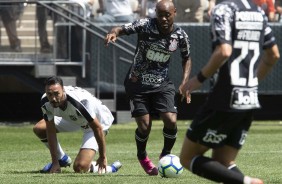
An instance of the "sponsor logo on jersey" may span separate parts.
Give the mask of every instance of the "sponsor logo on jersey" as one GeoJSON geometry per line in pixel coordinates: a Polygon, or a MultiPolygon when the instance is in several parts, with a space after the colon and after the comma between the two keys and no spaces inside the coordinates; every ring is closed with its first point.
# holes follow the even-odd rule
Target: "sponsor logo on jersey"
{"type": "Polygon", "coordinates": [[[163,63],[168,61],[170,57],[170,55],[168,54],[166,54],[152,50],[149,49],[147,52],[146,56],[148,60],[149,59],[151,61],[157,62],[161,62],[163,63]]]}
{"type": "Polygon", "coordinates": [[[259,108],[260,106],[258,98],[258,95],[257,88],[234,88],[232,92],[231,103],[231,108],[238,109],[250,109],[259,108]]]}
{"type": "Polygon", "coordinates": [[[165,80],[161,77],[153,74],[146,74],[142,75],[142,84],[149,85],[159,85],[165,80]]]}
{"type": "Polygon", "coordinates": [[[225,138],[226,140],[227,135],[225,134],[217,134],[217,131],[215,130],[208,129],[206,134],[204,138],[203,139],[204,142],[210,143],[214,143],[218,144],[224,140],[225,138]]]}
{"type": "Polygon", "coordinates": [[[159,46],[155,44],[152,44],[148,50],[146,54],[146,58],[151,61],[156,62],[167,62],[170,58],[170,56],[171,52],[162,48],[159,46]]]}
{"type": "Polygon", "coordinates": [[[263,23],[264,19],[262,14],[259,12],[253,12],[243,11],[241,12],[236,12],[236,29],[253,30],[262,30],[263,28],[263,23]]]}
{"type": "Polygon", "coordinates": [[[262,14],[259,12],[258,12],[242,11],[240,12],[236,12],[236,21],[251,22],[249,21],[254,22],[263,22],[264,19],[262,14]]]}

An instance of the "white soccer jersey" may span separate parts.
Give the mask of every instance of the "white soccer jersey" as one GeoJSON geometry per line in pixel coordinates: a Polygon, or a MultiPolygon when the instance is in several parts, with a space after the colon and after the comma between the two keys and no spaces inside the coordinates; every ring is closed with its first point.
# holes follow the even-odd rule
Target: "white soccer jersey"
{"type": "Polygon", "coordinates": [[[47,98],[46,94],[43,95],[41,99],[41,107],[43,114],[45,120],[50,121],[54,119],[54,116],[61,117],[65,120],[69,122],[79,126],[83,128],[87,127],[88,123],[97,117],[103,128],[103,130],[107,130],[112,124],[114,118],[110,111],[106,106],[102,104],[102,102],[87,91],[81,88],[77,87],[68,86],[64,86],[65,91],[67,100],[67,107],[64,111],[59,108],[54,108],[50,103],[47,98]]]}

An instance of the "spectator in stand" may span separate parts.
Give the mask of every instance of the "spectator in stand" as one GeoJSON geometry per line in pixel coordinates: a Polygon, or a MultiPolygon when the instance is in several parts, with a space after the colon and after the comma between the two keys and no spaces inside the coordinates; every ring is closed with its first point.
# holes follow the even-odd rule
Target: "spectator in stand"
{"type": "MultiPolygon", "coordinates": [[[[74,61],[81,61],[83,53],[82,52],[83,41],[82,40],[83,28],[81,28],[81,27],[77,25],[72,28],[71,41],[72,47],[71,56],[71,60],[74,61]]],[[[94,2],[94,0],[68,0],[75,3],[71,5],[71,11],[77,14],[82,17],[86,16],[86,19],[90,19],[90,18],[92,14],[92,9],[94,2]],[[84,12],[79,4],[83,4],[85,7],[85,12],[84,12]]],[[[81,20],[78,20],[76,17],[75,19],[81,22],[81,20]]]]}
{"type": "Polygon", "coordinates": [[[5,28],[8,36],[11,49],[15,52],[20,52],[22,51],[21,46],[21,41],[18,37],[17,32],[17,27],[16,22],[19,18],[21,13],[21,3],[1,3],[0,8],[0,15],[5,28]]]}
{"type": "MultiPolygon", "coordinates": [[[[63,18],[55,13],[54,13],[50,11],[44,7],[38,4],[37,5],[36,10],[36,14],[38,22],[38,31],[41,49],[40,50],[41,53],[50,53],[52,50],[48,40],[47,26],[46,28],[48,16],[50,16],[53,21],[53,23],[55,23],[63,21],[63,18]]],[[[57,49],[58,47],[56,59],[57,58],[67,58],[67,31],[64,27],[58,26],[57,29],[57,35],[61,35],[57,37],[57,49]]]]}
{"type": "Polygon", "coordinates": [[[269,21],[271,22],[275,21],[275,12],[274,1],[272,0],[254,0],[252,1],[263,9],[267,16],[269,21]]]}
{"type": "MultiPolygon", "coordinates": [[[[50,11],[44,7],[40,5],[37,4],[36,13],[38,21],[38,32],[40,40],[41,49],[40,50],[41,53],[50,53],[51,51],[51,47],[48,40],[48,35],[47,31],[46,26],[48,15],[51,15],[54,23],[64,21],[62,17],[54,13],[50,13],[50,11]]],[[[65,28],[63,27],[58,27],[58,35],[60,35],[57,39],[58,56],[56,57],[61,58],[67,58],[67,33],[65,28]]],[[[89,17],[92,12],[91,13],[91,8],[94,2],[94,0],[70,0],[68,1],[76,2],[80,2],[84,4],[85,4],[87,17],[89,17]]],[[[81,13],[82,13],[81,8],[80,10],[78,6],[72,6],[72,11],[77,13],[82,16],[81,13]]],[[[75,37],[80,37],[81,35],[81,28],[77,26],[76,25],[75,32],[75,37]]],[[[78,47],[80,58],[81,56],[81,44],[80,39],[75,38],[75,42],[78,42],[78,47]]]]}
{"type": "Polygon", "coordinates": [[[176,3],[176,5],[177,13],[175,21],[178,22],[203,22],[205,9],[207,9],[207,0],[177,0],[176,3]]]}
{"type": "Polygon", "coordinates": [[[94,19],[95,22],[107,23],[118,22],[129,22],[127,23],[134,21],[134,18],[132,9],[131,5],[130,0],[99,0],[99,5],[100,7],[98,11],[102,13],[102,15],[95,18],[94,19]]]}
{"type": "Polygon", "coordinates": [[[282,16],[281,18],[282,12],[282,0],[276,0],[275,3],[276,16],[277,15],[278,15],[277,20],[278,22],[282,22],[282,16]]]}
{"type": "Polygon", "coordinates": [[[36,16],[38,21],[37,26],[38,24],[38,30],[40,45],[41,47],[40,52],[43,53],[50,53],[51,51],[51,47],[48,40],[48,35],[46,26],[47,22],[47,19],[49,12],[46,8],[42,6],[37,4],[36,9],[36,16]]]}
{"type": "Polygon", "coordinates": [[[155,8],[157,3],[158,3],[159,0],[140,0],[140,4],[141,4],[140,8],[139,12],[140,10],[140,17],[143,18],[155,18],[156,16],[155,8]]]}

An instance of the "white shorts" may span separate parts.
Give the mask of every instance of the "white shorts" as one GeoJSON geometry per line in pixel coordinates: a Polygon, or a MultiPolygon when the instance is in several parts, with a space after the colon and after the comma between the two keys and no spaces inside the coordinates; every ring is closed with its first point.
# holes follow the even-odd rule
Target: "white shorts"
{"type": "Polygon", "coordinates": [[[60,117],[55,116],[54,119],[55,124],[56,128],[59,132],[72,132],[76,131],[81,130],[84,132],[81,147],[79,148],[84,149],[92,149],[96,151],[98,151],[98,145],[94,135],[94,133],[92,129],[90,127],[85,129],[76,124],[70,122],[60,117]]]}

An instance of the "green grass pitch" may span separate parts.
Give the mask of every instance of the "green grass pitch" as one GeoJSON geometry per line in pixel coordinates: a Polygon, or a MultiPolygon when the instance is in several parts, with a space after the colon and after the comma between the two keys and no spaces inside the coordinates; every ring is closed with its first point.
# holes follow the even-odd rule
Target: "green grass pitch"
{"type": "MultiPolygon", "coordinates": [[[[0,125],[0,183],[7,184],[24,183],[28,184],[33,183],[64,183],[68,184],[73,183],[94,183],[98,184],[102,183],[109,184],[153,184],[162,183],[175,184],[208,184],[213,183],[192,174],[186,170],[183,173],[179,178],[172,179],[162,178],[159,176],[147,176],[139,164],[136,157],[136,149],[134,135],[136,127],[134,122],[126,124],[119,124],[111,126],[110,133],[106,136],[108,163],[119,160],[124,164],[117,174],[100,175],[89,173],[79,174],[74,172],[71,167],[62,169],[62,173],[58,174],[40,174],[39,171],[43,166],[51,160],[49,152],[46,148],[32,132],[32,125],[14,125],[12,126],[0,125]]],[[[255,176],[263,179],[266,184],[282,184],[282,123],[278,121],[255,121],[248,135],[247,140],[237,159],[237,165],[246,175],[255,176]]],[[[148,153],[153,162],[157,165],[159,155],[163,144],[162,125],[161,121],[154,121],[151,134],[147,146],[148,153]]],[[[60,133],[58,137],[65,152],[70,155],[73,161],[78,151],[81,143],[82,132],[75,132],[73,133],[60,133]]],[[[186,129],[191,121],[178,121],[178,130],[179,128],[178,138],[172,152],[175,156],[179,154],[186,129]]]]}

